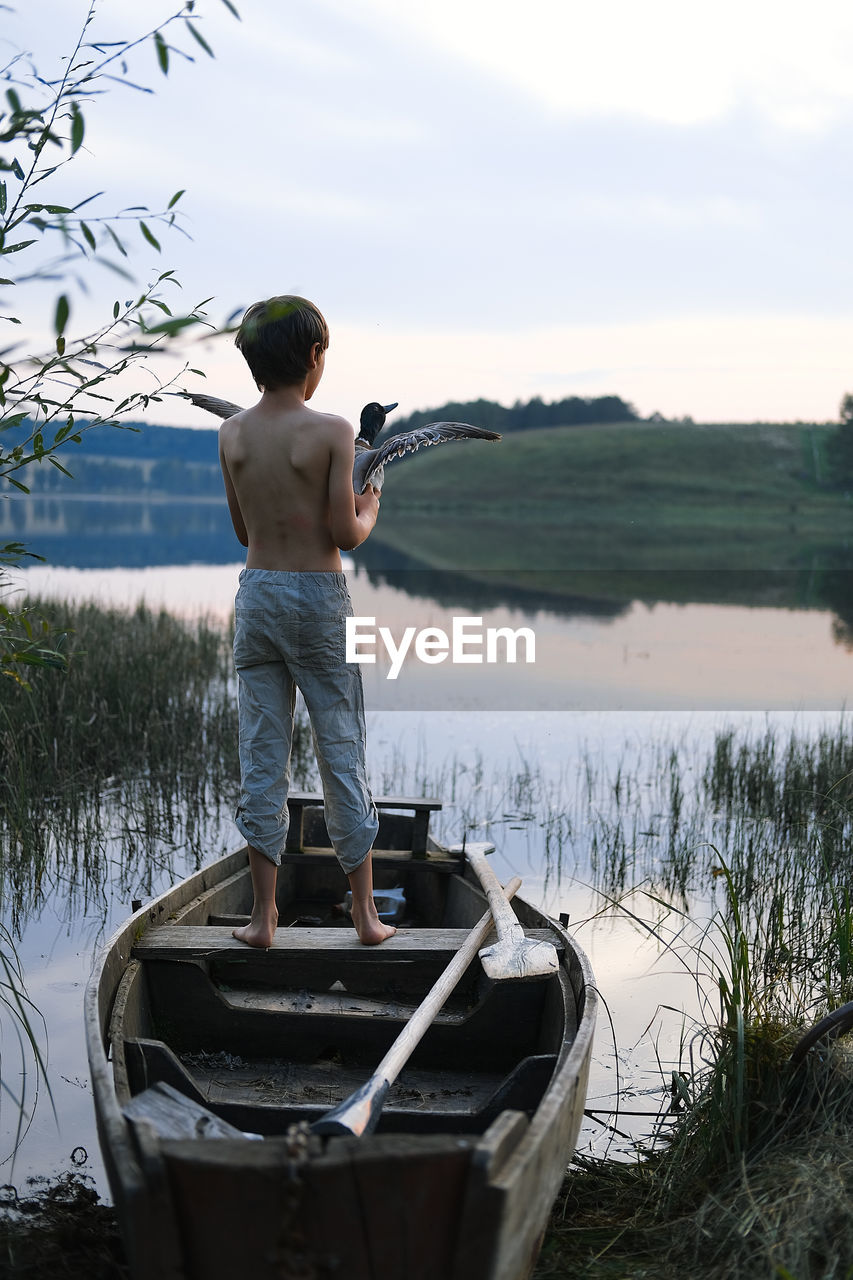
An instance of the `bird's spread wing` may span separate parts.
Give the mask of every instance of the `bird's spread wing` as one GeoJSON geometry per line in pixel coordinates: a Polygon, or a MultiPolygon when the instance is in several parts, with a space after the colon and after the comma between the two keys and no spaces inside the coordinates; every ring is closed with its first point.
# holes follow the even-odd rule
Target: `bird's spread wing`
{"type": "Polygon", "coordinates": [[[242,411],[241,406],[203,393],[187,392],[179,393],[191,401],[193,405],[215,415],[222,419],[226,419],[242,411]]]}
{"type": "Polygon", "coordinates": [[[364,485],[370,482],[371,475],[394,459],[416,452],[421,448],[446,442],[476,439],[494,441],[502,439],[500,434],[465,423],[449,422],[436,422],[392,437],[374,449],[372,461],[364,478],[364,485]]]}

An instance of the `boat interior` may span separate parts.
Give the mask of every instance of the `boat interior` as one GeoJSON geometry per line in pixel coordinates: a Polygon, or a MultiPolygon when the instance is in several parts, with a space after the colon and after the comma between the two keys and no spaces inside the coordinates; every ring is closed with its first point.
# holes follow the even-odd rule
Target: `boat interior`
{"type": "MultiPolygon", "coordinates": [[[[122,1105],[154,1084],[168,1085],[240,1131],[266,1136],[285,1135],[294,1121],[314,1121],[362,1086],[486,909],[486,899],[461,857],[437,846],[428,838],[428,815],[437,802],[410,800],[408,813],[391,812],[380,804],[381,827],[374,853],[374,882],[379,906],[397,926],[397,934],[377,948],[359,944],[346,909],[347,883],[325,835],[320,796],[291,805],[291,844],[278,876],[279,928],[272,948],[256,951],[233,939],[232,928],[247,920],[253,894],[247,866],[195,896],[168,919],[141,932],[117,989],[111,1017],[110,1039],[116,1091],[122,1105]]],[[[379,1132],[483,1134],[506,1109],[533,1114],[577,1028],[577,993],[566,969],[539,982],[490,982],[475,958],[392,1087],[379,1122],[379,1132]]],[[[564,954],[558,931],[536,912],[525,924],[527,936],[548,938],[564,954]]]]}

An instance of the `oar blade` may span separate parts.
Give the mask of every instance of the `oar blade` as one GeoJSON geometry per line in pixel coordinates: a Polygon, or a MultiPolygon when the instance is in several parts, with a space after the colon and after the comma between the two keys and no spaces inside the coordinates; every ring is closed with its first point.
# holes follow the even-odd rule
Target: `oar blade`
{"type": "Polygon", "coordinates": [[[391,1085],[387,1079],[378,1080],[374,1077],[337,1106],[311,1124],[311,1132],[323,1136],[362,1136],[373,1131],[377,1124],[391,1085]]]}
{"type": "Polygon", "coordinates": [[[553,976],[559,969],[559,958],[556,950],[552,944],[539,940],[506,938],[480,950],[479,955],[485,974],[493,981],[515,981],[536,980],[553,976]]]}

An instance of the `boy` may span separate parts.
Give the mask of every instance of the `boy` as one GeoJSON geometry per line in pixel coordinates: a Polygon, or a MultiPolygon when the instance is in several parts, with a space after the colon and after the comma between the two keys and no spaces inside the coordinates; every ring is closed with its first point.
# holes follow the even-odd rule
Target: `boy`
{"type": "Polygon", "coordinates": [[[325,320],[313,304],[297,296],[280,296],[254,305],[245,313],[236,340],[263,395],[256,405],[226,420],[220,428],[219,452],[228,503],[236,535],[248,552],[236,599],[234,654],[238,676],[241,791],[235,822],[247,841],[255,902],[249,924],[233,931],[235,938],[255,947],[270,947],[277,923],[276,879],[287,832],[287,800],[296,687],[306,700],[323,788],[328,832],[352,890],[352,919],[361,942],[376,945],[396,931],[379,920],[373,900],[371,851],[379,823],[366,779],[363,698],[360,667],[345,662],[345,618],[352,613],[339,552],[361,545],[376,524],[380,495],[371,487],[360,497],[353,492],[354,430],[345,419],[306,407],[322,377],[329,336],[325,320]]]}

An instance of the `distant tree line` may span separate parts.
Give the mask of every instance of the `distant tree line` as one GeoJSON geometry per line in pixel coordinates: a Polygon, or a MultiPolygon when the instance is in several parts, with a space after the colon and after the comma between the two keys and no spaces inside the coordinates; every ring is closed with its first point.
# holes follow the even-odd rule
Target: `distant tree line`
{"type": "MultiPolygon", "coordinates": [[[[88,435],[86,419],[80,419],[82,438],[80,443],[69,442],[69,457],[72,468],[75,459],[84,456],[143,459],[179,458],[187,462],[218,462],[218,430],[214,428],[181,428],[155,425],[141,421],[122,421],[117,428],[88,435]]],[[[0,428],[0,445],[9,452],[33,431],[35,424],[28,418],[19,424],[6,428],[0,428]]]]}
{"type": "MultiPolygon", "coordinates": [[[[83,432],[78,443],[70,440],[65,443],[65,464],[77,483],[78,490],[93,492],[132,492],[136,487],[151,488],[177,493],[205,493],[222,484],[218,458],[218,429],[176,428],[138,422],[123,422],[120,428],[88,434],[82,419],[83,432]]],[[[46,458],[31,462],[27,474],[27,488],[34,492],[55,491],[62,487],[63,473],[49,466],[46,458]]],[[[33,431],[33,424],[27,419],[18,425],[0,430],[0,446],[9,452],[33,431]]],[[[0,493],[7,486],[0,480],[0,493]]]]}
{"type": "Polygon", "coordinates": [[[437,408],[414,412],[403,418],[390,417],[388,428],[390,435],[411,430],[431,422],[445,420],[466,422],[488,429],[506,433],[545,427],[637,421],[639,416],[634,406],[615,395],[598,397],[582,397],[574,396],[548,403],[537,396],[526,402],[516,401],[510,408],[486,399],[464,402],[449,402],[437,408]]]}
{"type": "Polygon", "coordinates": [[[836,431],[830,439],[827,449],[827,455],[832,471],[832,478],[836,484],[846,487],[853,483],[853,394],[846,393],[841,402],[839,413],[840,422],[836,431]]]}

